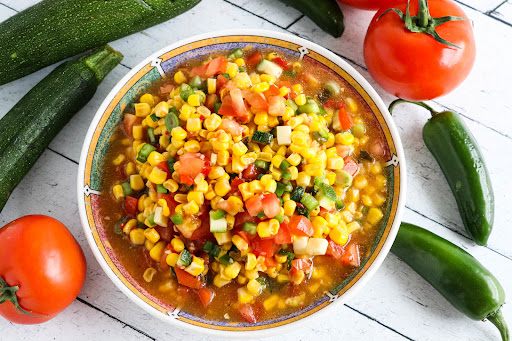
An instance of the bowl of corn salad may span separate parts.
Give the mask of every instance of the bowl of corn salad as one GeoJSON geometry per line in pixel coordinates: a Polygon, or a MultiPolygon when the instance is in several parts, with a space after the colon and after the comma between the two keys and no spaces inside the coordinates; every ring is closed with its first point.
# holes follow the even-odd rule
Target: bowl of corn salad
{"type": "Polygon", "coordinates": [[[287,34],[247,30],[240,30],[195,36],[167,47],[144,60],[120,81],[105,100],[93,120],[84,143],[78,177],[79,208],[84,230],[94,254],[109,277],[134,302],[155,316],[177,326],[221,336],[244,335],[256,337],[272,334],[306,321],[346,300],[369,279],[385,258],[397,233],[405,200],[405,163],[401,143],[393,122],[382,101],[366,80],[343,60],[315,44],[287,34]]]}

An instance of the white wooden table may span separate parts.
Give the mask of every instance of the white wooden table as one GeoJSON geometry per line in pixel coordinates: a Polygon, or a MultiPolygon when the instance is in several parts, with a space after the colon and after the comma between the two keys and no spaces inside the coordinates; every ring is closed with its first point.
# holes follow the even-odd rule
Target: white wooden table
{"type": "MultiPolygon", "coordinates": [[[[241,28],[260,28],[292,33],[318,43],[345,58],[373,85],[388,105],[394,98],[375,85],[365,68],[362,53],[364,35],[373,13],[343,7],[348,28],[342,38],[334,39],[317,28],[307,17],[275,0],[204,0],[198,6],[179,18],[111,43],[126,56],[121,64],[107,77],[90,103],[74,117],[54,141],[14,192],[0,216],[0,226],[26,214],[46,214],[59,219],[70,229],[83,248],[88,262],[88,273],[85,285],[77,300],[66,310],[51,321],[41,325],[29,326],[16,325],[0,319],[1,340],[217,340],[171,327],[152,317],[124,296],[105,275],[89,249],[79,219],[76,200],[76,177],[81,146],[92,117],[113,85],[143,58],[155,51],[188,36],[218,29],[241,28]]],[[[512,298],[512,209],[512,115],[512,0],[461,0],[459,4],[473,21],[477,43],[477,61],[468,79],[454,92],[431,103],[438,109],[448,109],[460,112],[480,144],[490,170],[496,198],[496,219],[493,233],[486,247],[475,246],[464,230],[454,199],[438,166],[422,141],[421,130],[428,116],[427,111],[410,106],[401,106],[396,110],[394,118],[404,145],[408,165],[408,194],[404,220],[423,226],[462,247],[479,259],[500,281],[512,298]]],[[[271,340],[404,340],[499,340],[499,335],[493,324],[472,321],[458,312],[421,278],[393,255],[389,255],[376,274],[359,294],[332,314],[319,319],[310,326],[271,340]]],[[[4,115],[26,92],[52,70],[53,66],[0,87],[0,118],[4,115]]],[[[34,4],[38,0],[0,0],[0,22],[34,4]]],[[[512,328],[512,304],[504,305],[504,315],[512,328]]]]}

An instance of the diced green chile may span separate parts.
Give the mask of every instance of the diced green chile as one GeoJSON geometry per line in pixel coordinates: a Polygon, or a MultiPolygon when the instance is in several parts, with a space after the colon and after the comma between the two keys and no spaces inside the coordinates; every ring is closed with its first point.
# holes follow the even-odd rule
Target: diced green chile
{"type": "Polygon", "coordinates": [[[245,222],[242,227],[242,230],[252,235],[256,234],[257,230],[257,224],[253,222],[245,222]]]}
{"type": "Polygon", "coordinates": [[[123,190],[123,192],[125,196],[129,196],[129,195],[133,194],[133,190],[129,182],[120,183],[123,190]]]}
{"type": "Polygon", "coordinates": [[[173,112],[169,112],[165,117],[164,121],[165,123],[166,128],[169,133],[171,133],[172,129],[179,126],[179,121],[177,115],[173,112]]]}

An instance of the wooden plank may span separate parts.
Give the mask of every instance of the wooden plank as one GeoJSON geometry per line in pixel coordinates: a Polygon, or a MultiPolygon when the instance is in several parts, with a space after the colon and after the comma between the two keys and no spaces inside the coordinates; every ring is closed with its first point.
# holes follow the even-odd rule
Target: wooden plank
{"type": "Polygon", "coordinates": [[[302,16],[302,13],[293,8],[275,0],[259,0],[255,1],[251,0],[225,0],[225,1],[235,5],[260,17],[265,20],[269,21],[284,28],[289,26],[302,16]]]}
{"type": "Polygon", "coordinates": [[[512,25],[512,3],[508,1],[506,2],[505,2],[494,11],[490,13],[491,16],[503,21],[511,25],[512,25]]]}

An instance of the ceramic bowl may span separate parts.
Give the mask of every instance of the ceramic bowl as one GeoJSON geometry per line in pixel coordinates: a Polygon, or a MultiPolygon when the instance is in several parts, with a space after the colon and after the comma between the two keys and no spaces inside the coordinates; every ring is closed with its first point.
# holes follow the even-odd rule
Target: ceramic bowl
{"type": "Polygon", "coordinates": [[[382,263],[388,253],[398,231],[405,199],[406,174],[403,148],[397,130],[386,107],[374,89],[353,67],[339,57],[316,44],[289,34],[259,30],[230,30],[199,35],[172,44],[148,57],[130,71],[113,89],[104,101],[92,121],[83,145],[78,174],[78,204],[84,231],[94,255],[107,275],[122,292],[147,312],[174,326],[219,336],[258,337],[280,333],[284,330],[307,324],[310,319],[338,306],[345,302],[368,281],[382,263]],[[336,286],[312,304],[289,314],[253,324],[208,320],[177,309],[161,301],[143,289],[123,267],[107,241],[98,208],[99,188],[101,173],[101,163],[109,144],[109,140],[120,121],[124,108],[139,97],[144,90],[186,59],[198,57],[212,53],[226,52],[234,48],[242,48],[248,45],[258,49],[269,48],[291,54],[299,58],[310,58],[337,74],[354,87],[371,109],[380,125],[388,147],[390,157],[385,164],[389,187],[388,207],[370,251],[363,257],[359,268],[348,278],[340,279],[336,286]]]}

